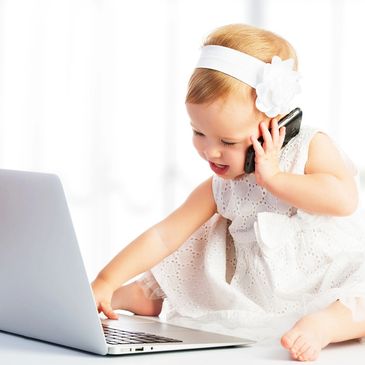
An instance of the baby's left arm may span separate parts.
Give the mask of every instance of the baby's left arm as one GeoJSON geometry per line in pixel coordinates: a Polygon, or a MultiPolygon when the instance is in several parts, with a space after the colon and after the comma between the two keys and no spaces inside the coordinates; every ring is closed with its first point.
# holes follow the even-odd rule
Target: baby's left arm
{"type": "Polygon", "coordinates": [[[358,193],[356,183],[354,177],[355,172],[348,167],[335,145],[327,135],[323,133],[317,133],[310,143],[308,155],[308,159],[305,166],[305,173],[302,175],[278,171],[274,174],[262,184],[267,190],[280,199],[298,208],[306,211],[312,213],[336,216],[344,216],[352,214],[356,209],[358,202],[358,193]]]}

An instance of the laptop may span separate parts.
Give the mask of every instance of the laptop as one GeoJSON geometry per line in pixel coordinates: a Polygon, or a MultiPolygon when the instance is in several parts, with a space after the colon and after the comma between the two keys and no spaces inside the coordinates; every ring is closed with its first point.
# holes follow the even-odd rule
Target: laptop
{"type": "Polygon", "coordinates": [[[176,326],[142,316],[124,314],[119,314],[119,320],[104,320],[99,317],[74,230],[61,181],[57,175],[44,173],[7,170],[0,170],[0,330],[101,355],[116,355],[166,351],[210,348],[251,345],[254,341],[176,326]]]}

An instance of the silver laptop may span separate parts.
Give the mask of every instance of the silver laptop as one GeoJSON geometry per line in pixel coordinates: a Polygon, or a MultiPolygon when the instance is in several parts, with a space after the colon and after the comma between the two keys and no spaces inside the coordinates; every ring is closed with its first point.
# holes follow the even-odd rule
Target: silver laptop
{"type": "Polygon", "coordinates": [[[20,171],[0,170],[0,330],[102,355],[109,354],[113,355],[191,349],[249,345],[254,341],[175,326],[144,317],[131,315],[119,315],[119,320],[101,320],[97,312],[90,285],[87,277],[60,179],[56,175],[50,174],[20,171]]]}

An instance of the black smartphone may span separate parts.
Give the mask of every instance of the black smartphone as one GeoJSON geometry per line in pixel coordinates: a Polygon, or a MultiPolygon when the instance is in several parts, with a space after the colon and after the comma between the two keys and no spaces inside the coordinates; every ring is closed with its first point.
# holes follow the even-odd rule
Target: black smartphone
{"type": "MultiPolygon", "coordinates": [[[[302,117],[302,113],[301,109],[297,107],[281,119],[279,120],[278,125],[279,129],[284,126],[286,127],[286,132],[284,141],[282,147],[283,147],[294,137],[299,133],[302,117]]],[[[255,168],[255,152],[252,144],[247,150],[245,162],[244,171],[248,174],[254,172],[255,168]]],[[[257,140],[262,144],[263,142],[263,137],[262,136],[257,140]]]]}

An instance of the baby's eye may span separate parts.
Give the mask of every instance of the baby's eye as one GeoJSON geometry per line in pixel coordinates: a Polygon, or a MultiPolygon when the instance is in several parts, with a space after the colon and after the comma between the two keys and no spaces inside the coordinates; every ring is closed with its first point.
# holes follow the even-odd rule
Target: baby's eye
{"type": "Polygon", "coordinates": [[[194,135],[200,136],[204,136],[204,134],[195,130],[193,130],[194,135]]]}
{"type": "Polygon", "coordinates": [[[222,140],[221,139],[222,144],[228,146],[232,146],[236,144],[235,142],[229,142],[222,140]]]}

